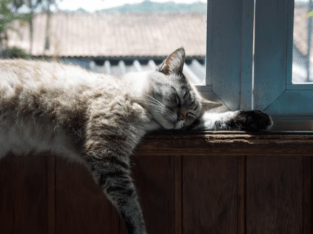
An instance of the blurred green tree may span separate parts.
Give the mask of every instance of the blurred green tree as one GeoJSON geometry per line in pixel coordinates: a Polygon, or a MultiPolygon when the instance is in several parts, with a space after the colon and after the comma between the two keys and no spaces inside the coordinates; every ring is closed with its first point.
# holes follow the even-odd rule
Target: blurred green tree
{"type": "Polygon", "coordinates": [[[51,13],[51,7],[53,4],[57,10],[57,4],[56,0],[0,0],[0,57],[7,57],[8,53],[3,52],[9,50],[7,45],[8,39],[8,30],[12,30],[17,32],[19,34],[18,30],[12,26],[12,21],[19,19],[25,21],[29,23],[30,37],[30,43],[29,54],[32,55],[33,41],[33,21],[35,12],[46,12],[47,16],[45,38],[45,50],[49,49],[50,45],[50,37],[49,37],[51,13]],[[18,13],[23,6],[27,6],[27,13],[18,13]]]}
{"type": "Polygon", "coordinates": [[[19,35],[18,29],[13,27],[12,22],[15,20],[21,20],[27,22],[31,25],[32,23],[32,19],[31,14],[20,14],[16,13],[15,9],[17,9],[14,4],[19,7],[21,6],[19,2],[16,0],[0,0],[0,57],[4,58],[9,56],[8,55],[8,30],[16,31],[19,35]]]}

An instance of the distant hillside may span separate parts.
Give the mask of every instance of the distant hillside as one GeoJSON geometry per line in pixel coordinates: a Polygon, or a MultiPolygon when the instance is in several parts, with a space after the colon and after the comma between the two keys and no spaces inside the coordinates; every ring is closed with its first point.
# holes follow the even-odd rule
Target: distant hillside
{"type": "Polygon", "coordinates": [[[76,12],[87,13],[88,13],[85,9],[81,8],[80,8],[76,10],[76,12]]]}
{"type": "Polygon", "coordinates": [[[60,12],[67,13],[71,13],[78,12],[88,14],[89,12],[82,8],[80,8],[74,11],[72,10],[60,10],[60,12]]]}
{"type": "Polygon", "coordinates": [[[119,12],[123,13],[127,12],[134,13],[139,13],[158,12],[206,12],[207,8],[207,4],[202,2],[198,2],[190,4],[185,4],[170,2],[163,3],[153,2],[152,2],[148,0],[138,4],[126,4],[122,6],[107,9],[99,10],[99,12],[119,12]]]}

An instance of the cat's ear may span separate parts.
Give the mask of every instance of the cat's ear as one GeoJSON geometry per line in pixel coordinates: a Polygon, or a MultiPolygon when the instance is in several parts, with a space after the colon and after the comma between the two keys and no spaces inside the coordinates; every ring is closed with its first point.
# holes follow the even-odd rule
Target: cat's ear
{"type": "Polygon", "coordinates": [[[222,106],[222,104],[217,102],[210,101],[203,98],[202,98],[201,102],[202,108],[204,111],[208,111],[209,110],[217,107],[222,106]]]}
{"type": "Polygon", "coordinates": [[[177,74],[182,74],[185,60],[185,52],[184,48],[179,48],[167,57],[159,67],[158,70],[166,75],[168,75],[172,73],[177,74]]]}

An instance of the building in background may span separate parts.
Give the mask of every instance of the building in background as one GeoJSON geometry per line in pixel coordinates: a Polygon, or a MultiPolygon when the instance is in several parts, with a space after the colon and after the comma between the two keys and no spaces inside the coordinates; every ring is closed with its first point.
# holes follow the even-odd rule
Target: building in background
{"type": "MultiPolygon", "coordinates": [[[[43,13],[35,15],[34,20],[33,44],[31,53],[34,58],[58,58],[62,61],[77,64],[90,70],[118,75],[131,71],[147,70],[155,67],[171,52],[181,46],[185,48],[187,55],[185,73],[194,84],[203,84],[205,79],[206,33],[206,12],[175,12],[125,13],[99,12],[91,14],[82,11],[71,13],[55,13],[51,15],[50,31],[49,36],[50,40],[49,48],[45,48],[46,25],[47,15],[43,13]]],[[[307,17],[310,7],[308,1],[295,1],[294,22],[294,28],[292,82],[297,83],[313,82],[313,50],[308,35],[312,35],[312,18],[307,17]]],[[[8,44],[10,48],[19,48],[28,53],[30,46],[29,25],[22,21],[16,20],[13,25],[19,33],[12,31],[8,31],[8,44]]]]}
{"type": "Polygon", "coordinates": [[[310,2],[299,1],[295,2],[294,18],[293,41],[293,68],[292,79],[293,83],[313,82],[313,54],[312,39],[311,41],[312,35],[312,22],[313,18],[306,15],[311,11],[313,6],[310,6],[310,2]],[[310,35],[310,38],[307,36],[310,35]]]}
{"type": "MultiPolygon", "coordinates": [[[[95,13],[91,14],[87,13],[75,12],[77,13],[56,13],[51,15],[50,32],[50,45],[48,49],[45,49],[45,40],[46,14],[39,14],[34,17],[34,23],[33,43],[31,55],[36,58],[51,58],[60,59],[65,62],[73,63],[95,71],[117,75],[122,75],[127,72],[133,71],[150,70],[154,68],[165,59],[168,54],[180,47],[184,47],[187,55],[186,64],[184,71],[185,75],[195,84],[200,84],[204,83],[205,71],[206,39],[206,14],[204,13],[125,13],[95,13]]],[[[9,40],[8,45],[12,48],[18,48],[28,51],[30,47],[30,41],[28,24],[21,24],[21,21],[16,21],[14,26],[19,29],[19,33],[12,31],[9,32],[9,40]]]]}

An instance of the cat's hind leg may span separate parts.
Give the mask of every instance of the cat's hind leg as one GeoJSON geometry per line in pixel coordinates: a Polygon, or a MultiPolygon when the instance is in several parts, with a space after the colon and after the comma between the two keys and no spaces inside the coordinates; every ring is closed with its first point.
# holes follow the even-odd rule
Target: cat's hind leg
{"type": "Polygon", "coordinates": [[[130,171],[129,166],[124,162],[116,157],[101,159],[94,159],[88,160],[89,165],[91,166],[91,170],[96,180],[99,180],[103,190],[107,197],[112,203],[116,207],[123,218],[127,229],[129,234],[146,234],[146,230],[144,221],[141,209],[138,201],[137,192],[130,176],[130,171]]]}

